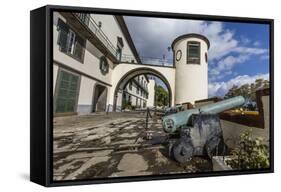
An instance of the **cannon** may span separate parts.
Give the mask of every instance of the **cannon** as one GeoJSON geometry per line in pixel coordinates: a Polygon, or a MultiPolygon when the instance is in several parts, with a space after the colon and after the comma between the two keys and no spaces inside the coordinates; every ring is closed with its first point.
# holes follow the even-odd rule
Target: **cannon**
{"type": "Polygon", "coordinates": [[[225,149],[225,146],[219,117],[218,113],[243,105],[245,101],[244,97],[239,96],[228,99],[214,103],[205,105],[198,108],[183,111],[163,117],[162,122],[164,131],[174,136],[174,135],[179,136],[170,140],[169,151],[170,156],[174,157],[175,160],[181,163],[189,161],[193,156],[198,155],[207,155],[211,158],[214,153],[218,154],[219,148],[225,149]]]}

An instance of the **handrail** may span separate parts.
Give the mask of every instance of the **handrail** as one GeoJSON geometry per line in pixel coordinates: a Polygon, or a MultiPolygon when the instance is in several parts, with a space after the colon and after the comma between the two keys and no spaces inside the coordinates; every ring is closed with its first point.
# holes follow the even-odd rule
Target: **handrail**
{"type": "Polygon", "coordinates": [[[116,48],[106,35],[94,20],[90,15],[91,14],[76,13],[75,14],[79,20],[85,24],[102,42],[109,50],[115,57],[116,55],[117,50],[116,48]]]}
{"type": "MultiPolygon", "coordinates": [[[[79,13],[74,13],[79,20],[90,29],[111,53],[116,57],[117,55],[117,49],[114,45],[95,21],[90,15],[91,14],[79,13]]],[[[173,65],[173,59],[162,58],[148,57],[140,57],[142,64],[149,64],[161,66],[168,66],[173,65]]],[[[122,53],[121,62],[126,63],[137,63],[135,56],[131,55],[123,54],[122,53]]]]}
{"type": "Polygon", "coordinates": [[[149,117],[152,118],[152,115],[151,115],[149,107],[147,107],[146,113],[146,117],[145,130],[148,130],[148,123],[149,117]]]}
{"type": "MultiPolygon", "coordinates": [[[[173,64],[173,59],[162,58],[150,57],[145,57],[141,56],[140,59],[144,65],[146,64],[150,64],[158,66],[172,66],[173,64]]],[[[132,55],[122,54],[121,62],[126,63],[135,63],[134,56],[132,55]]]]}

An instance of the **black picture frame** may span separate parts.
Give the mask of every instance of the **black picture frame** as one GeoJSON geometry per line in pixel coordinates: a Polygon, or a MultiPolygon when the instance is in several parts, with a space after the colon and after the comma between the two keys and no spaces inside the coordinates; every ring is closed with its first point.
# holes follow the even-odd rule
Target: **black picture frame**
{"type": "Polygon", "coordinates": [[[125,182],[170,179],[205,177],[249,174],[266,173],[273,173],[274,171],[274,91],[274,19],[266,19],[222,16],[189,14],[178,13],[156,12],[97,8],[47,5],[46,6],[30,11],[30,66],[30,119],[30,180],[41,185],[50,187],[57,186],[91,184],[125,182]],[[269,135],[270,139],[270,168],[259,170],[251,170],[233,171],[179,174],[155,176],[140,176],[124,177],[89,180],[61,181],[52,181],[52,158],[53,141],[52,137],[53,133],[52,127],[53,109],[53,96],[52,92],[53,88],[53,73],[52,66],[53,52],[52,31],[53,11],[78,12],[91,12],[105,14],[114,14],[136,16],[142,16],[164,18],[175,18],[212,21],[225,21],[245,23],[250,23],[269,24],[270,28],[270,84],[270,131],[269,135]]]}

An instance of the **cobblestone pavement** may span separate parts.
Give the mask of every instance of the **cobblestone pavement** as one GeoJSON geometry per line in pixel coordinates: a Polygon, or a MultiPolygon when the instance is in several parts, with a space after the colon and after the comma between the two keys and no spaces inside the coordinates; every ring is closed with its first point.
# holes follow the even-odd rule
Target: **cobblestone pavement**
{"type": "Polygon", "coordinates": [[[146,140],[145,123],[145,118],[144,114],[138,113],[109,113],[108,115],[102,113],[90,115],[65,117],[56,117],[54,120],[53,141],[53,180],[91,179],[95,178],[128,176],[145,175],[152,175],[195,172],[202,171],[210,171],[212,168],[211,163],[207,159],[196,157],[186,164],[180,164],[176,162],[168,157],[167,147],[163,143],[166,137],[162,129],[161,122],[159,118],[150,119],[148,132],[152,134],[152,140],[146,140]]]}

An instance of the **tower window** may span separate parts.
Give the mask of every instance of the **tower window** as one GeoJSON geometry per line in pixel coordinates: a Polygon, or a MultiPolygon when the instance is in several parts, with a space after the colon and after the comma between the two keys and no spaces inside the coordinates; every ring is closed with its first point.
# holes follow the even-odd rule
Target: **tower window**
{"type": "Polygon", "coordinates": [[[200,64],[200,42],[190,41],[187,44],[187,64],[200,64]]]}

